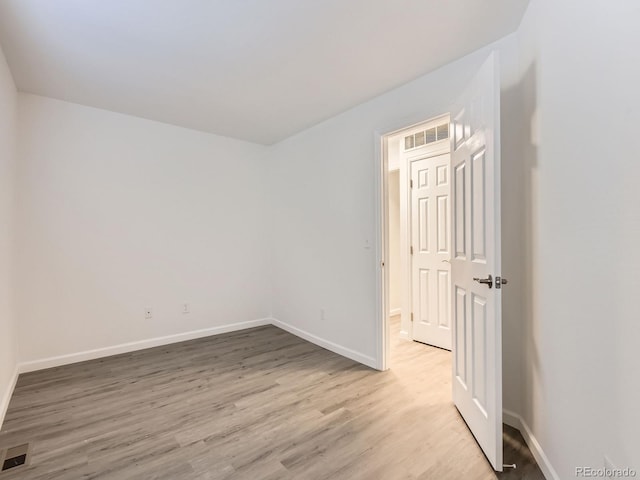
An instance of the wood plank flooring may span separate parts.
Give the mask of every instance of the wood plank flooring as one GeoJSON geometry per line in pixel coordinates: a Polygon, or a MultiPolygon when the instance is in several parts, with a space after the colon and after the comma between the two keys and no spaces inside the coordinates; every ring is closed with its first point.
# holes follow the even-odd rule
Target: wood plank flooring
{"type": "Polygon", "coordinates": [[[450,352],[407,341],[394,340],[391,371],[378,372],[327,351],[271,325],[32,373],[20,375],[0,436],[0,450],[27,442],[31,444],[30,465],[0,473],[0,480],[91,479],[109,480],[192,479],[285,479],[386,479],[543,479],[516,431],[506,431],[505,463],[519,463],[519,469],[496,476],[451,402],[450,352]]]}

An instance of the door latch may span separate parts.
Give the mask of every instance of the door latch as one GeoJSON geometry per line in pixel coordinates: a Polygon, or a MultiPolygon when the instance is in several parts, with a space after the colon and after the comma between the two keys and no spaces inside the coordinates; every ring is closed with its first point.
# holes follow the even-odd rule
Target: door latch
{"type": "Polygon", "coordinates": [[[500,276],[496,276],[495,281],[496,285],[496,289],[501,289],[502,284],[503,285],[505,285],[509,282],[508,281],[507,279],[500,276]]]}
{"type": "Polygon", "coordinates": [[[489,288],[492,288],[493,284],[493,279],[492,275],[489,274],[487,278],[486,279],[482,279],[477,277],[474,277],[473,280],[478,282],[479,283],[488,285],[489,288]]]}

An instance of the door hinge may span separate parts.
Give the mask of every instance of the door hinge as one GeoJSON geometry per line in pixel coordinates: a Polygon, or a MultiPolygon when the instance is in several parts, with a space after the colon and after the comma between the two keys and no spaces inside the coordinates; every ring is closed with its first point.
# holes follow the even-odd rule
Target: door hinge
{"type": "Polygon", "coordinates": [[[411,178],[410,183],[410,188],[413,188],[413,181],[411,178]]]}
{"type": "Polygon", "coordinates": [[[413,246],[410,246],[410,254],[413,255],[413,246]]]}
{"type": "Polygon", "coordinates": [[[381,261],[381,267],[384,267],[385,266],[385,262],[383,261],[381,261]]]}
{"type": "Polygon", "coordinates": [[[414,315],[412,311],[411,313],[411,322],[415,321],[414,320],[414,315]]]}

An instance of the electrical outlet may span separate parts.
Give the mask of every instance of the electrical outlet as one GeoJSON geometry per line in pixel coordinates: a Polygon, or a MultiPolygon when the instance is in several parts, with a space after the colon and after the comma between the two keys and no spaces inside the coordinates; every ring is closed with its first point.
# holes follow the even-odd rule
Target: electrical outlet
{"type": "Polygon", "coordinates": [[[152,313],[152,309],[149,307],[148,306],[145,310],[145,319],[151,319],[153,315],[152,313]]]}
{"type": "Polygon", "coordinates": [[[190,305],[188,303],[184,303],[182,306],[182,312],[183,314],[187,314],[190,313],[190,305]]]}

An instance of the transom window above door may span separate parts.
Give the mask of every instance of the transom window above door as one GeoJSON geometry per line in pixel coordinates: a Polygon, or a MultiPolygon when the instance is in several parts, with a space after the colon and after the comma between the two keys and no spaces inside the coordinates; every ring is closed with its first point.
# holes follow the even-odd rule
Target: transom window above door
{"type": "Polygon", "coordinates": [[[449,138],[449,123],[445,123],[440,125],[429,128],[404,137],[404,147],[405,151],[420,147],[432,143],[449,138]]]}

